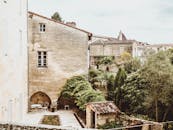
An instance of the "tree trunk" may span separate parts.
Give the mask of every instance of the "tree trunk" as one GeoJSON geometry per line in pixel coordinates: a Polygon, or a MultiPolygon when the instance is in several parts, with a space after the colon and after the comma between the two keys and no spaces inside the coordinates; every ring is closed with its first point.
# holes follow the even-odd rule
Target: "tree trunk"
{"type": "Polygon", "coordinates": [[[164,122],[166,119],[168,113],[171,107],[168,107],[165,112],[162,120],[164,122]]]}
{"type": "Polygon", "coordinates": [[[156,116],[155,114],[157,123],[158,121],[158,100],[156,98],[155,103],[155,109],[156,109],[155,111],[156,113],[155,112],[156,116]]]}

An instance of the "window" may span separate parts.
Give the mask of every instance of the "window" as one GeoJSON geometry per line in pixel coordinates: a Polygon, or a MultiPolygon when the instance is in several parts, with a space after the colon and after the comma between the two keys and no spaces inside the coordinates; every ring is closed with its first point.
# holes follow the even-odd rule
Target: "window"
{"type": "Polygon", "coordinates": [[[46,30],[46,25],[44,23],[40,23],[40,32],[45,32],[46,30]]]}
{"type": "Polygon", "coordinates": [[[120,46],[120,56],[123,52],[124,53],[125,50],[124,46],[120,46]]]}
{"type": "Polygon", "coordinates": [[[45,51],[38,51],[38,67],[47,67],[47,52],[45,51]]]}

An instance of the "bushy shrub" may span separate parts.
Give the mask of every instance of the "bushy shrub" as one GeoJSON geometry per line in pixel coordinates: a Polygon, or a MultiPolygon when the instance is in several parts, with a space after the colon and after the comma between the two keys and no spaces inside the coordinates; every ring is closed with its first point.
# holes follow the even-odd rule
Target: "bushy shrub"
{"type": "Polygon", "coordinates": [[[98,129],[107,129],[116,128],[123,127],[122,123],[120,122],[112,122],[114,121],[107,123],[103,125],[98,126],[98,129]]]}
{"type": "Polygon", "coordinates": [[[73,97],[75,100],[76,105],[80,108],[78,109],[85,110],[85,104],[91,102],[104,101],[105,99],[102,93],[93,89],[90,83],[82,76],[75,76],[71,78],[72,79],[67,80],[67,82],[64,87],[62,92],[62,96],[66,96],[73,97]]]}
{"type": "Polygon", "coordinates": [[[130,73],[135,72],[141,68],[141,64],[139,59],[133,58],[135,59],[132,59],[124,63],[124,68],[127,73],[130,73]]]}

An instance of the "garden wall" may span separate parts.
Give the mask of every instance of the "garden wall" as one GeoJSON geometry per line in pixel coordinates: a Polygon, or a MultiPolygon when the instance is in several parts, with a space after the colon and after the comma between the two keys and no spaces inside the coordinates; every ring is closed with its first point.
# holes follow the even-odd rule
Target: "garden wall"
{"type": "Polygon", "coordinates": [[[63,127],[58,126],[54,126],[40,125],[36,125],[38,126],[34,125],[36,126],[32,125],[28,125],[16,124],[6,124],[0,123],[0,130],[77,130],[75,128],[63,127]]]}

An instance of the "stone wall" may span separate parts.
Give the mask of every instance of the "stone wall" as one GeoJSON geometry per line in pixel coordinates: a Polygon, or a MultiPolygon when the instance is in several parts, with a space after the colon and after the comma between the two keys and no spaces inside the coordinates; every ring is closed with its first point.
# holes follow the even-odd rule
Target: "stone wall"
{"type": "Polygon", "coordinates": [[[90,44],[90,57],[93,56],[113,56],[117,57],[115,56],[119,56],[124,52],[128,52],[132,54],[133,56],[132,52],[133,53],[132,51],[133,43],[116,43],[114,44],[103,44],[105,45],[99,44],[90,44]]]}
{"type": "Polygon", "coordinates": [[[116,114],[111,113],[109,114],[103,114],[97,115],[97,126],[101,126],[109,122],[112,122],[116,120],[116,114]]]}
{"type": "MultiPolygon", "coordinates": [[[[105,44],[100,44],[96,43],[98,44],[90,44],[90,67],[92,68],[96,68],[96,63],[99,57],[104,56],[110,56],[115,58],[115,60],[118,60],[121,55],[125,52],[127,52],[131,54],[133,57],[133,49],[134,43],[119,43],[107,44],[109,43],[105,44]]],[[[114,68],[116,72],[117,68],[118,67],[109,67],[110,70],[113,70],[112,73],[114,70],[114,68]]]]}
{"type": "Polygon", "coordinates": [[[27,68],[28,70],[27,55],[27,4],[27,0],[1,0],[0,3],[0,49],[1,47],[0,56],[0,110],[0,121],[21,121],[23,118],[27,111],[27,88],[28,80],[27,82],[28,77],[27,68]],[[5,11],[5,16],[4,14],[5,11]]]}
{"type": "Polygon", "coordinates": [[[39,91],[47,94],[50,98],[52,102],[55,102],[59,96],[63,86],[68,78],[76,75],[87,74],[88,70],[88,33],[79,30],[51,20],[42,16],[35,14],[29,13],[28,24],[29,22],[29,79],[29,98],[35,93],[39,91]],[[47,67],[40,68],[37,66],[38,60],[38,51],[47,51],[47,67]],[[44,23],[46,26],[46,32],[39,32],[39,27],[40,23],[44,23]]]}
{"type": "Polygon", "coordinates": [[[3,123],[5,124],[0,123],[0,130],[77,130],[75,128],[69,127],[54,126],[40,125],[36,125],[38,126],[34,125],[36,126],[32,125],[28,125],[16,124],[7,124],[3,123]]]}

